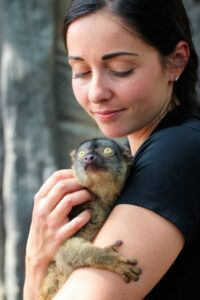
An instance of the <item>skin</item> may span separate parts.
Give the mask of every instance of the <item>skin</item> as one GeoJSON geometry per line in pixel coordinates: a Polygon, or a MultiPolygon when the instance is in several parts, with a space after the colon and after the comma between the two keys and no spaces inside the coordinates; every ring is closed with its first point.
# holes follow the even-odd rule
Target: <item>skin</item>
{"type": "MultiPolygon", "coordinates": [[[[103,133],[109,137],[128,136],[133,155],[150,134],[155,127],[171,107],[171,102],[174,80],[184,69],[184,65],[176,65],[165,67],[161,64],[161,57],[157,51],[146,43],[132,30],[124,25],[120,19],[105,10],[80,18],[70,25],[67,38],[69,64],[72,68],[72,85],[77,101],[96,122],[103,133]]],[[[112,272],[90,268],[79,269],[74,272],[55,298],[55,299],[108,300],[112,299],[141,300],[157,283],[175,260],[184,245],[184,238],[182,234],[173,224],[153,212],[143,208],[131,205],[118,205],[114,209],[95,240],[95,244],[101,247],[107,246],[117,240],[122,239],[125,243],[120,247],[119,252],[130,258],[137,258],[143,271],[141,278],[137,283],[133,282],[127,285],[119,276],[112,272]],[[126,229],[131,227],[131,231],[126,229]]],[[[90,216],[88,211],[70,222],[66,218],[73,206],[86,201],[95,201],[86,190],[82,190],[70,170],[61,170],[52,175],[44,184],[35,197],[33,213],[33,218],[27,245],[26,266],[26,278],[24,288],[24,300],[37,299],[40,286],[47,266],[64,240],[68,238],[89,220],[90,216]]],[[[169,58],[174,61],[178,57],[189,58],[188,46],[184,41],[180,41],[169,58]]]]}

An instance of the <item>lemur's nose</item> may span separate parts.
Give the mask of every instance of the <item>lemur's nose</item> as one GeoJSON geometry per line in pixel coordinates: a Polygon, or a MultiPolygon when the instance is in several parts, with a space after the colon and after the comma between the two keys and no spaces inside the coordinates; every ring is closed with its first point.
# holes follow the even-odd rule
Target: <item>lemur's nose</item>
{"type": "Polygon", "coordinates": [[[91,154],[89,154],[85,156],[84,160],[88,163],[92,163],[95,159],[95,155],[91,154]]]}

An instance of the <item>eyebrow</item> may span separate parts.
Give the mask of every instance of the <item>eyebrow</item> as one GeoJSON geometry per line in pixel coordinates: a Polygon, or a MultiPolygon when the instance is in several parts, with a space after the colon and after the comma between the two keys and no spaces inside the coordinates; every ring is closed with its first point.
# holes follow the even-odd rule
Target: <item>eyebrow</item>
{"type": "Polygon", "coordinates": [[[84,61],[84,59],[78,56],[68,56],[68,60],[75,60],[80,61],[84,61]]]}
{"type": "Polygon", "coordinates": [[[139,56],[139,54],[134,52],[119,51],[121,52],[117,52],[106,54],[102,56],[102,60],[106,60],[121,56],[139,56]]]}
{"type": "MultiPolygon", "coordinates": [[[[119,51],[121,52],[117,52],[106,54],[102,56],[102,60],[108,60],[116,57],[123,56],[139,56],[139,54],[134,52],[133,52],[119,51]]],[[[68,60],[71,60],[84,61],[84,59],[82,57],[70,55],[69,57],[68,55],[68,60]]]]}

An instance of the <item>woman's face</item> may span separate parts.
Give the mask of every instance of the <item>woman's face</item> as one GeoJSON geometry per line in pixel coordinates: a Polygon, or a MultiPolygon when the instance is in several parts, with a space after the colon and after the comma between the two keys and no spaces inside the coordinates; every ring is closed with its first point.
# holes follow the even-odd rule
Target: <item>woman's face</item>
{"type": "Polygon", "coordinates": [[[69,63],[72,69],[72,85],[75,96],[79,103],[96,122],[103,133],[110,137],[114,137],[129,136],[149,126],[157,120],[171,97],[172,89],[172,84],[170,70],[163,67],[160,61],[160,57],[156,49],[152,47],[145,42],[135,33],[125,26],[119,18],[103,10],[93,14],[82,17],[73,22],[69,27],[67,38],[67,42],[69,63]]]}

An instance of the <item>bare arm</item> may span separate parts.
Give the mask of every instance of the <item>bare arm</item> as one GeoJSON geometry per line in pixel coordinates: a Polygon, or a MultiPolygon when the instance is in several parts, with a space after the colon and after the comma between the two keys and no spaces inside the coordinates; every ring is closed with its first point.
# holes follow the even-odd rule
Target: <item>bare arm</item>
{"type": "Polygon", "coordinates": [[[55,298],[57,300],[67,299],[84,300],[92,299],[99,300],[109,300],[113,299],[128,300],[139,300],[143,299],[162,277],[172,264],[183,247],[184,243],[184,238],[181,232],[170,222],[151,211],[140,207],[129,205],[120,205],[115,207],[104,226],[95,240],[95,244],[101,247],[108,246],[117,240],[122,239],[124,244],[118,251],[130,258],[136,258],[143,272],[139,281],[127,284],[116,274],[108,271],[91,268],[79,269],[74,272],[55,298]]]}

